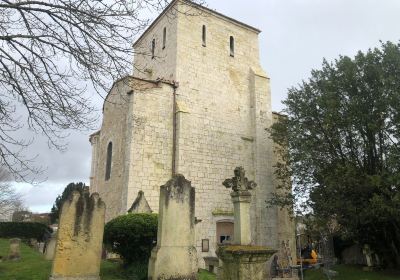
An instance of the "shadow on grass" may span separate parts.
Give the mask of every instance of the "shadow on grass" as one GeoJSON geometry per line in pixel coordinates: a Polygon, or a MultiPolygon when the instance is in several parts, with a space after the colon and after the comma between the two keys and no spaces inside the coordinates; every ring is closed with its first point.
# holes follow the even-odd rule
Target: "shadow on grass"
{"type": "MultiPolygon", "coordinates": [[[[400,271],[392,270],[363,271],[361,266],[337,265],[332,269],[338,272],[338,276],[332,279],[337,280],[400,280],[400,271]]],[[[321,268],[317,270],[309,270],[305,271],[304,276],[305,274],[304,280],[323,280],[328,279],[323,273],[321,268]]]]}

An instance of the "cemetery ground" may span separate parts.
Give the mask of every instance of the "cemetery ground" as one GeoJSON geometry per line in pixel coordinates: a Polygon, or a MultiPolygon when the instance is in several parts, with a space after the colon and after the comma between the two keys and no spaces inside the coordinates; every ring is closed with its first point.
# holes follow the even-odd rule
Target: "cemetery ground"
{"type": "MultiPolygon", "coordinates": [[[[23,243],[21,245],[21,253],[22,259],[19,261],[4,261],[0,262],[0,279],[15,280],[48,280],[51,269],[51,261],[44,260],[43,255],[23,243]]],[[[360,267],[339,265],[333,268],[340,273],[334,280],[396,280],[400,279],[400,271],[386,271],[364,272],[360,267]]],[[[119,280],[132,279],[133,270],[141,268],[135,267],[131,267],[123,270],[118,262],[103,261],[101,267],[101,271],[100,275],[102,280],[119,280]]],[[[305,280],[322,280],[327,279],[323,274],[321,270],[309,270],[305,272],[305,280]]],[[[0,256],[6,256],[9,248],[9,241],[6,239],[0,239],[0,256]]],[[[199,274],[199,280],[215,280],[216,276],[203,270],[199,274]]]]}
{"type": "MultiPolygon", "coordinates": [[[[51,272],[52,261],[45,260],[42,254],[31,248],[24,243],[21,243],[21,260],[17,261],[0,261],[0,279],[9,280],[48,280],[51,272]]],[[[123,270],[119,262],[102,261],[100,275],[102,280],[118,280],[135,279],[131,277],[137,269],[146,269],[148,268],[130,267],[123,270]]],[[[5,239],[0,239],[0,256],[6,257],[9,249],[9,240],[5,239]]],[[[215,280],[216,278],[214,274],[209,273],[206,271],[201,271],[199,274],[199,280],[215,280]]]]}
{"type": "MultiPolygon", "coordinates": [[[[337,280],[400,280],[400,271],[389,270],[381,271],[373,271],[371,272],[367,271],[363,271],[361,266],[341,265],[337,265],[332,268],[338,272],[338,276],[332,279],[337,280]]],[[[306,270],[304,274],[304,280],[322,280],[329,279],[322,273],[324,272],[320,269],[316,270],[306,270]]]]}

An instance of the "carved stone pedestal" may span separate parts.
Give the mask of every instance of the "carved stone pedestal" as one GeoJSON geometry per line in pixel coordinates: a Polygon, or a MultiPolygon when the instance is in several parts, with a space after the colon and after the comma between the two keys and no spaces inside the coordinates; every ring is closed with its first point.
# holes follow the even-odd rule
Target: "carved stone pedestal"
{"type": "Polygon", "coordinates": [[[272,250],[265,247],[255,246],[229,245],[231,246],[222,246],[218,248],[217,252],[216,252],[220,260],[220,267],[219,265],[217,280],[263,280],[268,279],[266,271],[266,263],[269,259],[277,250],[272,250]]]}
{"type": "Polygon", "coordinates": [[[231,196],[234,207],[234,225],[235,223],[234,232],[234,244],[246,245],[250,245],[252,240],[251,239],[250,213],[251,193],[246,190],[237,191],[231,192],[231,196]]]}

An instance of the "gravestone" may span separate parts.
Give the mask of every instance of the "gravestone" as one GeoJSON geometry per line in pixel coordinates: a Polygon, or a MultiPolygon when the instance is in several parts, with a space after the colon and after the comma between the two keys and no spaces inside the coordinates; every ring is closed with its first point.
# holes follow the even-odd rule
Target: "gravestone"
{"type": "Polygon", "coordinates": [[[90,195],[87,187],[82,192],[74,191],[70,196],[63,204],[61,212],[55,252],[50,280],[100,280],[99,276],[102,248],[103,233],[104,229],[105,205],[97,193],[90,195]]]}
{"type": "Polygon", "coordinates": [[[21,257],[20,252],[20,246],[21,240],[18,238],[14,238],[9,240],[10,244],[8,258],[10,260],[20,260],[21,257]]]}
{"type": "Polygon", "coordinates": [[[369,245],[368,244],[364,244],[363,249],[363,253],[365,257],[367,266],[370,267],[374,266],[373,265],[372,250],[371,250],[369,245]]]}
{"type": "Polygon", "coordinates": [[[44,254],[45,246],[46,243],[44,242],[39,242],[38,245],[38,251],[43,254],[44,254]]]}
{"type": "Polygon", "coordinates": [[[216,253],[220,260],[217,279],[220,280],[262,280],[267,279],[266,263],[269,259],[276,251],[262,246],[257,246],[251,245],[250,203],[252,195],[250,191],[256,187],[256,183],[247,179],[243,167],[237,167],[234,171],[234,178],[226,179],[223,183],[224,186],[232,189],[231,196],[234,207],[234,245],[219,246],[216,253]]]}
{"type": "Polygon", "coordinates": [[[158,222],[157,245],[152,251],[149,263],[148,280],[188,280],[197,279],[198,264],[197,261],[197,252],[195,246],[195,189],[191,186],[191,182],[185,179],[183,175],[177,174],[164,185],[160,187],[159,213],[158,222]]]}
{"type": "Polygon", "coordinates": [[[52,234],[51,238],[48,240],[45,249],[44,256],[46,260],[53,260],[55,252],[57,237],[57,235],[56,234],[52,234]]]}
{"type": "Polygon", "coordinates": [[[35,250],[37,250],[38,252],[39,248],[39,244],[37,240],[38,239],[32,238],[30,238],[29,241],[29,246],[35,250]]]}
{"type": "Polygon", "coordinates": [[[137,197],[128,211],[128,213],[151,213],[153,212],[150,207],[146,199],[143,191],[139,191],[137,197]]]}

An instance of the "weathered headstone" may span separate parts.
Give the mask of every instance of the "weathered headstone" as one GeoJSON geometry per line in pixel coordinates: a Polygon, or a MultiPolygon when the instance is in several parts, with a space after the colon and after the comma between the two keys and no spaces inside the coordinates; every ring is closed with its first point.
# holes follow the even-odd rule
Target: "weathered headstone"
{"type": "Polygon", "coordinates": [[[188,280],[197,279],[198,264],[197,261],[197,252],[195,246],[195,190],[191,185],[190,181],[186,180],[183,175],[175,175],[166,184],[160,187],[159,213],[158,222],[157,246],[153,249],[149,263],[148,280],[182,280],[188,280]]]}
{"type": "Polygon", "coordinates": [[[37,240],[38,239],[33,238],[30,238],[29,241],[29,246],[35,250],[39,250],[39,244],[37,240]]]}
{"type": "Polygon", "coordinates": [[[39,242],[38,245],[38,251],[43,254],[44,254],[45,246],[46,243],[44,242],[39,242]]]}
{"type": "Polygon", "coordinates": [[[44,256],[46,260],[53,260],[55,252],[57,238],[56,234],[53,234],[49,240],[47,242],[45,249],[44,256]]]}
{"type": "Polygon", "coordinates": [[[134,201],[132,205],[128,211],[128,213],[152,213],[152,211],[146,199],[143,191],[139,191],[137,197],[134,201]]]}
{"type": "Polygon", "coordinates": [[[21,258],[20,251],[20,246],[21,240],[18,238],[12,238],[14,239],[10,239],[10,245],[8,257],[9,260],[18,260],[21,258]]]}
{"type": "Polygon", "coordinates": [[[216,252],[220,260],[220,266],[218,270],[218,275],[217,279],[222,280],[262,280],[267,279],[266,267],[266,263],[269,259],[276,251],[260,246],[251,246],[251,239],[250,209],[251,195],[250,191],[256,187],[256,183],[247,179],[243,167],[237,167],[234,171],[234,177],[230,179],[226,179],[223,183],[224,186],[232,189],[231,195],[234,206],[234,245],[220,246],[216,252]]]}
{"type": "Polygon", "coordinates": [[[365,257],[367,266],[370,267],[374,266],[373,265],[372,250],[371,250],[369,245],[367,244],[366,243],[363,247],[363,253],[365,257]]]}
{"type": "Polygon", "coordinates": [[[75,190],[69,198],[63,203],[57,235],[56,247],[50,280],[100,280],[99,276],[102,248],[103,233],[104,229],[105,205],[97,193],[90,195],[87,188],[81,193],[75,190]]]}

